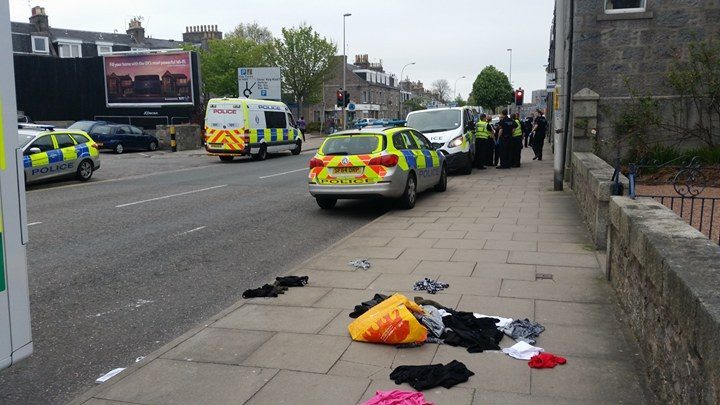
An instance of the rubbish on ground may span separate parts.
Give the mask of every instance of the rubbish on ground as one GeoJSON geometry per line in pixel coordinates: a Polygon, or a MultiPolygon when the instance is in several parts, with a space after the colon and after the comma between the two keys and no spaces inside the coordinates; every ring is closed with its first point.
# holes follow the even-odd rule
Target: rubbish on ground
{"type": "Polygon", "coordinates": [[[303,287],[308,283],[309,277],[307,276],[287,276],[285,277],[276,277],[274,284],[265,284],[261,287],[258,288],[245,290],[242,295],[243,299],[265,297],[276,297],[280,294],[282,294],[290,288],[288,287],[303,287]]]}
{"type": "Polygon", "coordinates": [[[351,261],[347,264],[356,268],[360,268],[364,270],[368,270],[371,266],[371,264],[368,259],[356,259],[358,260],[351,261]]]}
{"type": "Polygon", "coordinates": [[[440,283],[437,279],[433,280],[428,278],[423,278],[425,279],[419,281],[414,284],[413,289],[415,291],[426,291],[430,294],[434,294],[445,289],[449,287],[449,284],[445,283],[440,283]]]}
{"type": "Polygon", "coordinates": [[[513,318],[507,318],[496,316],[479,314],[474,312],[474,316],[477,318],[493,318],[498,320],[499,321],[495,324],[498,328],[502,328],[508,325],[513,322],[513,318]]]}
{"type": "Polygon", "coordinates": [[[551,353],[541,353],[532,357],[528,363],[531,368],[553,368],[557,365],[561,365],[566,364],[566,359],[562,357],[555,355],[551,353]]]}
{"type": "Polygon", "coordinates": [[[136,363],[141,361],[146,357],[144,356],[140,356],[136,358],[135,361],[136,363]]]}
{"type": "Polygon", "coordinates": [[[501,341],[504,335],[496,326],[497,319],[491,318],[476,318],[473,313],[457,311],[450,315],[442,318],[443,322],[446,328],[443,338],[444,343],[453,346],[459,346],[466,347],[468,352],[473,353],[482,352],[488,350],[500,350],[498,343],[501,341]]]}
{"type": "Polygon", "coordinates": [[[95,382],[99,384],[103,383],[122,372],[125,368],[117,368],[112,370],[104,375],[96,379],[95,382]]]}
{"type": "Polygon", "coordinates": [[[275,285],[279,286],[288,287],[302,287],[308,284],[309,276],[286,276],[284,277],[276,277],[275,285]]]}
{"type": "Polygon", "coordinates": [[[502,349],[503,352],[511,357],[521,360],[529,360],[533,357],[545,351],[544,349],[530,345],[530,344],[521,341],[510,347],[502,349]]]}
{"type": "Polygon", "coordinates": [[[400,344],[418,342],[425,342],[427,338],[427,330],[416,318],[413,314],[425,315],[422,308],[401,294],[395,294],[376,305],[349,324],[348,329],[352,339],[358,341],[391,344],[400,344]]]}
{"type": "Polygon", "coordinates": [[[417,366],[397,366],[389,376],[397,384],[407,383],[417,390],[421,391],[439,386],[446,388],[450,388],[454,385],[468,381],[469,377],[475,375],[462,363],[454,360],[446,365],[440,364],[417,366]]]}
{"type": "Polygon", "coordinates": [[[375,294],[373,299],[363,302],[359,305],[356,305],[353,312],[349,314],[350,317],[355,319],[366,312],[371,308],[388,298],[388,296],[381,294],[375,294]]]}
{"type": "Polygon", "coordinates": [[[426,299],[422,297],[414,297],[414,302],[420,305],[430,305],[440,310],[446,311],[450,309],[450,308],[444,306],[437,302],[437,301],[426,299]]]}
{"type": "Polygon", "coordinates": [[[420,321],[428,330],[434,338],[440,338],[443,333],[445,327],[443,322],[442,317],[439,311],[436,307],[429,305],[423,305],[422,307],[425,313],[425,315],[420,316],[420,321]]]}
{"type": "Polygon", "coordinates": [[[433,404],[426,401],[423,393],[419,392],[396,390],[391,391],[376,391],[376,395],[372,398],[363,403],[363,405],[431,405],[433,404]]]}
{"type": "Polygon", "coordinates": [[[501,329],[505,334],[517,341],[523,341],[534,345],[537,337],[546,329],[541,324],[527,320],[529,319],[521,320],[517,319],[501,329]]]}

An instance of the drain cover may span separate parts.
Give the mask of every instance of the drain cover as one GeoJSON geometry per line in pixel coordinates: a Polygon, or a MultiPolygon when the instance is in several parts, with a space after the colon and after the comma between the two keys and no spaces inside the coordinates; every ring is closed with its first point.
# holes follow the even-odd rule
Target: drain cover
{"type": "Polygon", "coordinates": [[[536,280],[553,280],[553,274],[545,273],[536,273],[536,280]]]}

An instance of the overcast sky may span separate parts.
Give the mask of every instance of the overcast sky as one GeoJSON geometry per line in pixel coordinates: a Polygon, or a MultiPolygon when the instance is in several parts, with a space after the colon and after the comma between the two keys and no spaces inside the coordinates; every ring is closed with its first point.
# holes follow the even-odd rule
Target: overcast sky
{"type": "Polygon", "coordinates": [[[412,62],[417,64],[405,69],[404,76],[424,83],[427,89],[435,79],[446,78],[452,87],[459,77],[468,77],[457,81],[457,92],[466,98],[478,73],[487,65],[493,65],[505,73],[509,72],[510,54],[507,49],[512,48],[512,79],[514,86],[530,90],[545,88],[545,74],[543,65],[547,64],[550,31],[554,0],[449,0],[441,1],[419,0],[357,0],[353,1],[325,0],[217,0],[210,1],[165,0],[10,0],[12,21],[28,22],[31,5],[45,6],[51,27],[108,32],[124,32],[132,16],[143,16],[147,35],[157,38],[180,40],[187,25],[218,25],[219,31],[228,32],[239,23],[258,21],[279,37],[282,27],[296,26],[303,22],[310,24],[321,34],[338,45],[338,54],[342,54],[342,14],[348,13],[346,34],[347,54],[351,63],[355,54],[368,54],[372,62],[382,61],[386,72],[398,75],[405,64],[412,62]]]}

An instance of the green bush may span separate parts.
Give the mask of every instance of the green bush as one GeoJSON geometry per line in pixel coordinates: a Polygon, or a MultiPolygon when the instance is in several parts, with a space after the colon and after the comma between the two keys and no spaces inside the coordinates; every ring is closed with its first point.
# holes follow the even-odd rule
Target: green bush
{"type": "Polygon", "coordinates": [[[319,122],[311,122],[306,125],[306,132],[310,132],[311,133],[316,132],[320,132],[321,127],[321,123],[319,122]]]}
{"type": "Polygon", "coordinates": [[[705,165],[720,165],[720,147],[702,147],[694,149],[682,150],[668,146],[656,145],[648,150],[644,156],[640,156],[632,154],[628,155],[626,162],[637,162],[642,158],[646,163],[657,162],[661,164],[675,160],[686,160],[688,161],[694,157],[698,157],[698,163],[705,165]]]}

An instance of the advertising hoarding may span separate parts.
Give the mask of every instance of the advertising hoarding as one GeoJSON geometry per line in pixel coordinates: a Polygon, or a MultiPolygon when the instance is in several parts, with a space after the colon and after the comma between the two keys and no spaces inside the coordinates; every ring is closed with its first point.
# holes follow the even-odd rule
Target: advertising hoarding
{"type": "Polygon", "coordinates": [[[270,100],[281,100],[281,71],[279,67],[255,67],[251,68],[238,68],[239,97],[244,98],[270,100]]]}
{"type": "Polygon", "coordinates": [[[104,70],[106,97],[106,103],[108,107],[138,107],[178,105],[193,105],[194,99],[191,57],[190,52],[174,52],[168,53],[121,55],[112,55],[104,56],[104,70]]]}

